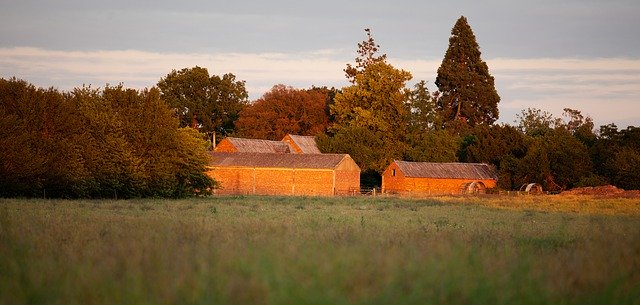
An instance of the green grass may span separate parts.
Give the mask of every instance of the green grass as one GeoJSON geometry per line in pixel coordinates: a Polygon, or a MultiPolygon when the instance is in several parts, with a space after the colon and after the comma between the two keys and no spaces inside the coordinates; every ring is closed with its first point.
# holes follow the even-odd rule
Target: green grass
{"type": "Polygon", "coordinates": [[[72,201],[54,200],[0,199],[0,303],[5,304],[640,304],[640,215],[615,215],[570,213],[525,209],[506,209],[484,206],[481,198],[438,198],[423,200],[380,198],[213,197],[183,200],[72,201]]]}

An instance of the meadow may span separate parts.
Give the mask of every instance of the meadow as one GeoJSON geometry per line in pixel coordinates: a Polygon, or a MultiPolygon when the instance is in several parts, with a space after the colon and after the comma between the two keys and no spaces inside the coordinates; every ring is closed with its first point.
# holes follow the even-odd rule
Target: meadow
{"type": "Polygon", "coordinates": [[[241,196],[184,199],[84,200],[0,199],[0,304],[640,304],[640,200],[629,198],[607,199],[588,197],[533,196],[441,197],[425,199],[405,199],[378,197],[312,198],[304,197],[245,197],[241,196]]]}

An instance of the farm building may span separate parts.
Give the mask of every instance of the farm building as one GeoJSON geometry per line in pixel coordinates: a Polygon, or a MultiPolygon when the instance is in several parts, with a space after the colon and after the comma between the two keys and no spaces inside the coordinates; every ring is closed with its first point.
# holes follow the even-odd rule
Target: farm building
{"type": "Polygon", "coordinates": [[[319,154],[321,153],[316,144],[314,136],[303,136],[287,134],[281,141],[287,143],[292,147],[294,152],[300,154],[319,154]]]}
{"type": "Polygon", "coordinates": [[[217,152],[232,152],[255,153],[293,153],[293,148],[287,143],[280,141],[276,141],[257,139],[236,138],[232,137],[227,137],[217,144],[214,150],[217,152]]]}
{"type": "Polygon", "coordinates": [[[487,188],[495,188],[497,181],[497,173],[495,167],[487,164],[469,163],[441,163],[419,162],[395,161],[388,166],[382,176],[382,191],[387,193],[412,196],[417,195],[457,194],[472,193],[484,193],[487,188]]]}
{"type": "Polygon", "coordinates": [[[214,192],[218,194],[249,194],[272,195],[317,195],[324,196],[352,194],[359,191],[360,181],[360,169],[350,156],[346,154],[289,154],[267,153],[239,153],[211,152],[212,160],[206,173],[220,183],[220,188],[214,192]]]}

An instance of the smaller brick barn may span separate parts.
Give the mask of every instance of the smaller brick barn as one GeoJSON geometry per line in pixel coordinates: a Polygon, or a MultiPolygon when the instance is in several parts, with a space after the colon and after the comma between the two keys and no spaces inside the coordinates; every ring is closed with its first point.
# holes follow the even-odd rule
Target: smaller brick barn
{"type": "Polygon", "coordinates": [[[350,194],[359,191],[360,181],[360,169],[350,156],[346,154],[288,154],[266,153],[237,153],[211,152],[212,159],[206,173],[220,183],[220,189],[214,191],[218,194],[248,194],[271,195],[312,195],[325,196],[350,194]]]}
{"type": "Polygon", "coordinates": [[[412,196],[446,194],[483,193],[488,188],[495,188],[497,181],[497,173],[495,167],[487,164],[471,163],[441,163],[419,162],[395,161],[388,166],[382,176],[382,191],[386,193],[412,196]]]}
{"type": "Polygon", "coordinates": [[[232,137],[226,137],[217,144],[214,150],[217,152],[233,152],[256,153],[293,153],[293,148],[287,143],[280,141],[276,141],[257,139],[236,138],[232,137]]]}
{"type": "Polygon", "coordinates": [[[281,141],[287,143],[293,148],[293,152],[300,154],[319,154],[321,153],[317,146],[314,136],[303,136],[287,134],[281,141]]]}

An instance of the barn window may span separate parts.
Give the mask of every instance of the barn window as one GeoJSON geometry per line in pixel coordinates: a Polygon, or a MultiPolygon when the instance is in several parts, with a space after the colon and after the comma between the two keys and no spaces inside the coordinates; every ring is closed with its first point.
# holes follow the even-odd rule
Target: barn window
{"type": "Polygon", "coordinates": [[[396,169],[392,169],[392,176],[396,176],[396,169]]]}

